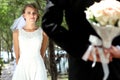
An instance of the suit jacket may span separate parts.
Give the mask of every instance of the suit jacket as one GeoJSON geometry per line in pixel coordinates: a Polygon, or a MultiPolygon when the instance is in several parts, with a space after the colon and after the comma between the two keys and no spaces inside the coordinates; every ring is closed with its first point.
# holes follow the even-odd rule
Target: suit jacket
{"type": "MultiPolygon", "coordinates": [[[[47,3],[46,7],[45,12],[42,18],[42,27],[43,29],[52,40],[56,42],[59,46],[65,50],[70,54],[69,71],[69,79],[72,80],[102,80],[103,74],[104,76],[102,68],[101,63],[96,63],[98,64],[94,67],[96,68],[91,68],[92,62],[88,61],[88,62],[83,61],[81,58],[90,44],[90,42],[88,41],[90,34],[91,34],[95,35],[99,37],[95,31],[91,26],[86,19],[85,12],[84,12],[86,8],[93,4],[95,1],[99,2],[100,0],[48,0],[47,3]],[[61,25],[61,24],[64,18],[67,24],[68,28],[69,29],[67,29],[61,25]]],[[[116,59],[111,63],[110,64],[110,76],[108,80],[120,80],[120,77],[117,76],[120,75],[120,72],[120,60],[116,59]],[[119,69],[117,70],[115,70],[117,66],[119,69]]],[[[113,41],[113,45],[116,45],[120,44],[120,37],[116,37],[113,41]]]]}

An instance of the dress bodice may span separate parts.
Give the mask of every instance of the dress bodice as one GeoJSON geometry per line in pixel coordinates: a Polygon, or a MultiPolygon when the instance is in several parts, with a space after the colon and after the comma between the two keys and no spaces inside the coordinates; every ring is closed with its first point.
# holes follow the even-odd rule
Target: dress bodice
{"type": "Polygon", "coordinates": [[[27,56],[32,57],[40,55],[40,51],[43,37],[42,34],[42,30],[43,29],[39,28],[38,29],[32,32],[28,32],[23,29],[20,29],[19,32],[19,41],[20,53],[21,57],[23,55],[29,57],[27,56]]]}
{"type": "Polygon", "coordinates": [[[23,29],[19,29],[19,35],[18,39],[19,41],[20,57],[14,73],[12,80],[47,80],[47,76],[46,69],[44,63],[44,61],[41,55],[40,56],[40,51],[42,43],[43,38],[42,34],[42,30],[43,29],[39,28],[38,29],[32,32],[28,32],[23,29]]]}

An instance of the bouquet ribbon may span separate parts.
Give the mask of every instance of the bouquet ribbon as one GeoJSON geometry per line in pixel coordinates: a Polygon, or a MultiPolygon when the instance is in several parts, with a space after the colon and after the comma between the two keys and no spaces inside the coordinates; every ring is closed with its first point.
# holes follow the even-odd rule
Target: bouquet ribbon
{"type": "Polygon", "coordinates": [[[109,62],[109,58],[110,54],[109,53],[106,57],[104,54],[103,48],[99,46],[102,46],[102,41],[97,37],[93,35],[90,35],[89,40],[91,43],[91,45],[90,45],[85,53],[82,58],[84,61],[87,61],[90,54],[92,54],[93,58],[93,62],[92,67],[95,67],[95,65],[97,61],[95,49],[95,47],[94,47],[95,45],[98,50],[99,55],[101,63],[102,63],[103,71],[104,71],[104,75],[103,80],[106,80],[108,78],[109,72],[108,64],[109,62]]]}

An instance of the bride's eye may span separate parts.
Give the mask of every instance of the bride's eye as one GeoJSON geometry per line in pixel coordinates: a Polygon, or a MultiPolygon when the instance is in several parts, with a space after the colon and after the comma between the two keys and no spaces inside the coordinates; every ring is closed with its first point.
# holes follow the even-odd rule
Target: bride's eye
{"type": "Polygon", "coordinates": [[[28,15],[31,15],[29,14],[33,15],[37,15],[37,13],[35,12],[27,12],[28,15]]]}
{"type": "Polygon", "coordinates": [[[35,15],[38,13],[34,12],[31,14],[35,15]]]}
{"type": "Polygon", "coordinates": [[[29,12],[27,12],[27,14],[32,14],[29,12]]]}

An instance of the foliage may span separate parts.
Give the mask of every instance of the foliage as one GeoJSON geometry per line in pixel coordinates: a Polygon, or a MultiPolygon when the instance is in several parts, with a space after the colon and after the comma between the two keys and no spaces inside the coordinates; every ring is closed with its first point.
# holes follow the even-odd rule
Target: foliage
{"type": "Polygon", "coordinates": [[[1,74],[2,68],[4,65],[2,58],[0,58],[0,76],[1,74]]]}

